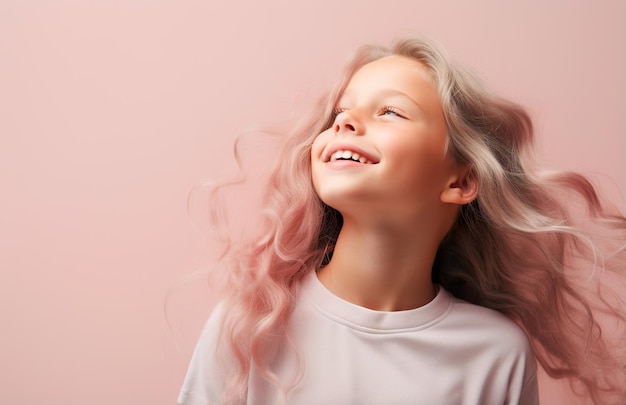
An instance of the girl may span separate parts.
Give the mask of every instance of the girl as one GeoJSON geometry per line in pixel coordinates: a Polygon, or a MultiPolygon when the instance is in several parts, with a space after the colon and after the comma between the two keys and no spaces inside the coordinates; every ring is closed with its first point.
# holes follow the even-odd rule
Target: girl
{"type": "Polygon", "coordinates": [[[532,124],[524,109],[491,93],[468,72],[455,65],[429,40],[412,36],[401,40],[390,49],[371,46],[361,47],[349,65],[343,79],[306,124],[292,133],[269,181],[259,223],[248,237],[228,244],[217,271],[224,279],[226,296],[212,314],[200,338],[178,401],[182,404],[246,403],[255,404],[537,404],[536,360],[553,377],[568,377],[581,394],[597,402],[622,400],[626,360],[618,350],[624,321],[621,298],[600,283],[602,276],[621,282],[626,258],[626,217],[603,206],[590,183],[578,174],[540,171],[532,165],[532,124]],[[618,339],[609,339],[596,318],[600,310],[618,324],[618,339]],[[576,221],[584,208],[589,221],[576,221]],[[574,200],[585,204],[574,211],[574,200]]]}

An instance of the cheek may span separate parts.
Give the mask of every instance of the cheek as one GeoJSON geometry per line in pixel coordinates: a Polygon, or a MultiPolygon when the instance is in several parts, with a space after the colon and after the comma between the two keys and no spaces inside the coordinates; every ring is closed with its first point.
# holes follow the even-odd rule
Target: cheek
{"type": "Polygon", "coordinates": [[[393,156],[393,166],[392,170],[397,174],[398,181],[406,181],[411,185],[422,192],[434,187],[439,186],[445,179],[448,167],[444,143],[431,140],[424,139],[408,143],[397,143],[387,145],[389,154],[393,156]]]}
{"type": "Polygon", "coordinates": [[[315,137],[311,146],[311,157],[310,155],[312,165],[319,164],[321,163],[322,154],[328,143],[331,139],[333,137],[332,133],[332,129],[328,129],[315,137]]]}
{"type": "Polygon", "coordinates": [[[321,168],[322,163],[321,158],[322,153],[327,143],[327,137],[325,131],[323,133],[317,136],[312,143],[310,156],[311,162],[311,176],[312,182],[315,192],[319,194],[317,175],[318,172],[321,168]]]}
{"type": "Polygon", "coordinates": [[[445,148],[439,142],[435,142],[427,137],[411,136],[409,140],[405,139],[397,139],[389,138],[383,141],[385,143],[380,145],[387,159],[391,160],[399,165],[421,165],[428,166],[442,160],[445,155],[445,148]]]}
{"type": "Polygon", "coordinates": [[[320,139],[321,135],[318,135],[314,140],[311,146],[311,152],[310,157],[312,164],[321,156],[321,152],[323,149],[322,143],[320,139]]]}

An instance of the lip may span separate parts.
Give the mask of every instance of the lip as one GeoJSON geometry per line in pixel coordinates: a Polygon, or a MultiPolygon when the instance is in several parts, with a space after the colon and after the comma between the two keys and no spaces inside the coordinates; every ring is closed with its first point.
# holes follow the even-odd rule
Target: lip
{"type": "Polygon", "coordinates": [[[349,150],[357,153],[361,156],[366,158],[368,161],[373,162],[370,164],[375,164],[379,163],[379,159],[373,155],[373,154],[358,147],[357,146],[345,143],[338,143],[327,146],[323,152],[321,158],[324,163],[330,163],[330,159],[332,154],[340,150],[349,150]]]}

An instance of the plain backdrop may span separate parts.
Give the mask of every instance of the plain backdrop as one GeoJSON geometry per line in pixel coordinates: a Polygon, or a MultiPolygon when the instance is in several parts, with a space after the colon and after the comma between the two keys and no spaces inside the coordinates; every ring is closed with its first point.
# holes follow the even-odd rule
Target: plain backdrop
{"type": "MultiPolygon", "coordinates": [[[[0,1],[0,403],[14,405],[58,405],[173,404],[200,329],[216,298],[201,278],[185,281],[205,260],[210,249],[194,229],[187,212],[187,193],[203,179],[222,179],[236,172],[231,148],[238,134],[256,126],[285,122],[334,81],[353,47],[366,42],[386,44],[404,33],[423,33],[440,40],[454,57],[475,69],[496,91],[525,105],[535,118],[540,156],[548,167],[580,170],[596,179],[613,201],[625,207],[619,189],[626,190],[626,2],[620,0],[586,1],[517,1],[319,0],[301,1],[127,0],[0,1]]],[[[546,404],[567,403],[561,385],[541,377],[541,394],[546,404]]],[[[249,154],[253,165],[274,161],[275,157],[260,149],[249,154]]]]}

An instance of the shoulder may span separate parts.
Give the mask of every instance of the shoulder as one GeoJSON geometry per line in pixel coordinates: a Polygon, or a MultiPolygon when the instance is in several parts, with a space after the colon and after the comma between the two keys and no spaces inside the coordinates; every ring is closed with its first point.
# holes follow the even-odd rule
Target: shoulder
{"type": "Polygon", "coordinates": [[[507,388],[505,404],[538,404],[537,375],[537,365],[532,347],[526,334],[521,327],[500,312],[452,297],[450,310],[445,320],[445,325],[459,337],[452,342],[453,350],[457,356],[468,359],[466,365],[472,370],[472,374],[483,374],[488,377],[487,392],[491,389],[495,392],[498,386],[507,388]]]}
{"type": "Polygon", "coordinates": [[[450,311],[445,321],[452,327],[458,327],[464,331],[464,335],[468,340],[478,342],[484,342],[492,347],[496,347],[500,346],[504,349],[533,354],[526,333],[515,322],[501,313],[492,309],[473,304],[452,296],[450,311]]]}
{"type": "Polygon", "coordinates": [[[224,350],[219,343],[224,314],[224,306],[221,302],[212,311],[202,331],[195,348],[178,398],[178,402],[185,405],[216,404],[220,403],[225,377],[224,371],[220,364],[224,363],[224,350]]]}
{"type": "Polygon", "coordinates": [[[206,356],[210,355],[213,356],[220,340],[220,336],[225,313],[225,306],[223,302],[220,302],[213,308],[202,330],[196,345],[192,359],[200,355],[206,356]]]}
{"type": "Polygon", "coordinates": [[[525,381],[533,374],[536,368],[535,357],[529,340],[524,330],[513,321],[501,313],[488,308],[472,304],[451,296],[451,302],[449,311],[439,327],[445,330],[450,338],[450,350],[472,359],[470,363],[474,367],[491,369],[496,368],[503,372],[520,372],[525,375],[525,381]]]}

